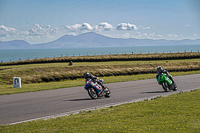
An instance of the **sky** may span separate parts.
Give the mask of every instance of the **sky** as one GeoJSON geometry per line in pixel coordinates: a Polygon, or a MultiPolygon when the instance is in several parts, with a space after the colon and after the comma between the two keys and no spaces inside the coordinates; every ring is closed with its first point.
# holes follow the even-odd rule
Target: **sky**
{"type": "Polygon", "coordinates": [[[154,40],[162,39],[171,40],[196,39],[200,39],[200,0],[0,0],[0,41],[24,40],[31,44],[43,43],[53,41],[65,35],[77,35],[88,32],[93,32],[110,37],[117,38],[155,39],[154,40]]]}

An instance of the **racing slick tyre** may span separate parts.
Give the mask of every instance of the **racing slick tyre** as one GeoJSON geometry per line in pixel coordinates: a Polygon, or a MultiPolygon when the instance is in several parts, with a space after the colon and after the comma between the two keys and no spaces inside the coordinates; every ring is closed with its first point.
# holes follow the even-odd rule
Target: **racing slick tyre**
{"type": "Polygon", "coordinates": [[[164,82],[162,85],[165,92],[168,92],[169,90],[169,84],[168,86],[167,82],[164,82]]]}
{"type": "Polygon", "coordinates": [[[97,99],[98,96],[96,90],[92,89],[94,88],[89,88],[88,91],[89,96],[93,99],[97,99]]]}
{"type": "Polygon", "coordinates": [[[110,89],[105,86],[105,91],[104,89],[105,93],[105,97],[108,98],[112,95],[111,94],[110,89]]]}

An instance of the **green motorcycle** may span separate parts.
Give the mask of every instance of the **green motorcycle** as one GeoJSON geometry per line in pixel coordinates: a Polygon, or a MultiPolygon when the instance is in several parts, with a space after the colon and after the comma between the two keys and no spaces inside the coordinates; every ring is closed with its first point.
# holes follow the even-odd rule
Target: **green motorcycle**
{"type": "Polygon", "coordinates": [[[177,85],[175,84],[176,83],[171,80],[172,79],[172,75],[168,74],[168,75],[164,73],[160,73],[162,74],[159,74],[157,80],[160,85],[162,85],[163,88],[165,92],[168,92],[170,90],[176,91],[177,89],[177,85]]]}

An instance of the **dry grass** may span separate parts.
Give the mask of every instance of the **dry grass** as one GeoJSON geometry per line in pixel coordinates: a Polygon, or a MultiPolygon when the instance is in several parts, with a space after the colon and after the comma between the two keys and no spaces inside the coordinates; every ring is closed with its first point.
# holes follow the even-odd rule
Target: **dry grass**
{"type": "Polygon", "coordinates": [[[68,66],[68,64],[66,63],[53,63],[35,64],[8,66],[0,66],[1,71],[0,72],[0,81],[1,81],[5,84],[12,84],[12,78],[15,77],[21,77],[22,81],[22,83],[36,83],[54,81],[58,81],[67,79],[71,79],[82,78],[84,73],[87,71],[94,74],[94,75],[101,76],[109,76],[116,75],[114,76],[123,75],[129,75],[143,73],[155,73],[157,66],[161,66],[165,69],[172,71],[177,70],[184,71],[184,70],[188,71],[192,69],[196,69],[199,70],[200,68],[200,60],[198,59],[191,59],[189,60],[172,60],[168,61],[164,60],[160,61],[125,61],[103,62],[74,62],[73,66],[68,66]]]}
{"type": "Polygon", "coordinates": [[[104,55],[88,56],[84,56],[66,57],[48,58],[43,58],[27,60],[17,61],[12,62],[0,63],[0,66],[9,65],[15,65],[26,64],[45,63],[65,62],[73,61],[78,62],[91,62],[110,61],[122,61],[127,60],[125,61],[136,60],[162,60],[183,59],[200,58],[200,52],[186,52],[184,53],[162,53],[138,54],[129,54],[111,55],[104,55]]]}

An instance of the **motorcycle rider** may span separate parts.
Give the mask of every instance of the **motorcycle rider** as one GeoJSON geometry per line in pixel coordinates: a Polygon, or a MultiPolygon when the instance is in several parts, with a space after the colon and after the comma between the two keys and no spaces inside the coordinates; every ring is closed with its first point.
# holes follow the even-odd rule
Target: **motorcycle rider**
{"type": "MultiPolygon", "coordinates": [[[[84,88],[86,89],[91,88],[92,88],[96,90],[98,96],[99,95],[100,96],[104,94],[102,93],[103,91],[101,84],[100,86],[97,82],[94,82],[94,80],[98,80],[98,78],[94,76],[93,75],[88,73],[87,71],[85,74],[84,72],[85,84],[84,88]]],[[[100,79],[99,82],[102,83],[103,83],[103,79],[100,79]]]]}
{"type": "Polygon", "coordinates": [[[172,77],[170,76],[169,75],[168,71],[164,69],[163,70],[161,66],[158,66],[157,68],[157,72],[156,79],[158,79],[158,77],[161,73],[165,73],[167,76],[168,77],[169,77],[173,84],[174,82],[174,81],[172,77]]]}

